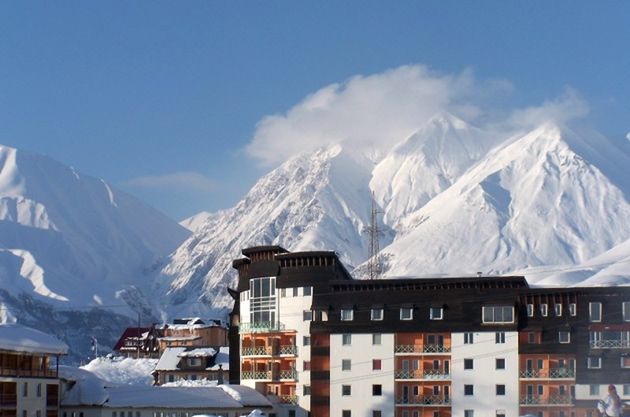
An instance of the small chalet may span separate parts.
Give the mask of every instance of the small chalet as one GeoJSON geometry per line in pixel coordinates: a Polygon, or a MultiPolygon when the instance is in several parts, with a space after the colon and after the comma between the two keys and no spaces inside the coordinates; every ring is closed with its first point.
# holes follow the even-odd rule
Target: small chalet
{"type": "Polygon", "coordinates": [[[189,318],[175,319],[172,324],[166,324],[161,329],[162,335],[159,339],[159,347],[161,352],[170,347],[194,347],[217,346],[228,346],[228,332],[226,324],[220,320],[209,320],[205,321],[197,317],[195,318],[189,318]]]}
{"type": "Polygon", "coordinates": [[[163,334],[161,329],[152,326],[150,327],[130,327],[126,329],[112,350],[118,355],[133,358],[160,358],[159,339],[163,334]]]}
{"type": "Polygon", "coordinates": [[[166,348],[159,360],[153,373],[155,385],[162,385],[166,383],[172,383],[184,381],[197,381],[201,380],[216,381],[221,384],[229,379],[229,347],[225,346],[216,349],[209,347],[193,348],[195,347],[176,347],[166,348]]]}

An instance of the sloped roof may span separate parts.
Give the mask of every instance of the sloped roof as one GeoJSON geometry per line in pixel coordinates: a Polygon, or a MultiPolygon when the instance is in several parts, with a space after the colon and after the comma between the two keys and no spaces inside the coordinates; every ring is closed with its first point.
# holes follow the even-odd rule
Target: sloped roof
{"type": "Polygon", "coordinates": [[[180,360],[181,359],[179,355],[186,351],[187,347],[170,347],[165,349],[160,358],[155,368],[155,371],[161,371],[178,370],[177,366],[180,360]]]}
{"type": "Polygon", "coordinates": [[[0,350],[10,351],[35,354],[62,354],[64,355],[68,353],[68,346],[57,338],[53,336],[35,329],[16,324],[0,324],[0,350]]]}
{"type": "Polygon", "coordinates": [[[127,327],[115,345],[113,349],[115,351],[117,351],[124,347],[124,341],[129,338],[142,338],[144,333],[146,333],[151,329],[144,327],[127,327]]]}

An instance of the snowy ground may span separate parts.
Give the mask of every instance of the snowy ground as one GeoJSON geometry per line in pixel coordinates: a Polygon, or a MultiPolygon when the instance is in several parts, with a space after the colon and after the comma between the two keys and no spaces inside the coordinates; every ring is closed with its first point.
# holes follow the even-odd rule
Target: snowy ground
{"type": "Polygon", "coordinates": [[[109,357],[100,357],[93,360],[80,368],[91,372],[102,379],[109,382],[119,384],[129,384],[152,385],[153,381],[152,373],[157,363],[158,359],[137,359],[117,357],[107,358],[109,357]]]}

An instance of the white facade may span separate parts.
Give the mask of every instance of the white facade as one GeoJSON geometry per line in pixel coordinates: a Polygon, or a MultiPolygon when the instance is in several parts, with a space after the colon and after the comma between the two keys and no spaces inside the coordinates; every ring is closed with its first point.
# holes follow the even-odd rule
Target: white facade
{"type": "Polygon", "coordinates": [[[452,368],[452,417],[465,417],[465,410],[473,410],[473,417],[494,417],[501,413],[508,417],[519,417],[519,369],[518,346],[518,332],[503,332],[504,336],[497,336],[496,332],[471,332],[472,338],[472,343],[464,343],[471,340],[465,333],[452,333],[452,348],[451,352],[452,368]],[[497,395],[497,385],[503,386],[505,390],[505,395],[497,395]],[[466,385],[472,386],[473,395],[466,395],[465,390],[466,385]],[[502,360],[498,364],[504,363],[505,369],[497,369],[497,359],[502,360]],[[470,366],[472,359],[472,369],[465,369],[466,365],[470,366]]]}
{"type": "MultiPolygon", "coordinates": [[[[586,384],[575,384],[575,396],[576,400],[590,400],[594,402],[598,400],[606,398],[608,395],[608,386],[611,384],[596,384],[592,385],[586,384]]],[[[626,384],[614,384],[618,394],[623,400],[630,401],[630,381],[626,384]]]]}
{"type": "Polygon", "coordinates": [[[61,407],[61,417],[192,417],[196,415],[211,415],[219,417],[239,417],[248,415],[251,411],[236,410],[214,409],[203,408],[197,409],[182,408],[178,409],[168,408],[113,408],[98,406],[82,406],[80,407],[61,407]]]}
{"type": "Polygon", "coordinates": [[[394,333],[380,334],[380,344],[373,344],[374,334],[355,334],[349,335],[349,345],[347,335],[344,345],[344,334],[330,334],[330,416],[341,416],[343,410],[351,410],[353,416],[372,416],[373,411],[380,410],[382,416],[393,416],[395,400],[394,379],[394,333]],[[380,386],[381,395],[373,395],[374,386],[380,386]],[[344,360],[349,361],[350,369],[345,371],[342,364],[344,360]],[[344,386],[350,386],[350,395],[343,395],[344,386]],[[373,370],[375,360],[380,361],[380,370],[373,370]]]}
{"type": "MultiPolygon", "coordinates": [[[[18,417],[45,417],[47,410],[47,385],[53,385],[58,387],[59,383],[59,379],[43,378],[26,378],[22,377],[18,378],[2,377],[0,379],[1,383],[7,382],[16,384],[16,412],[18,417]]],[[[58,411],[58,399],[48,409],[58,411]]]]}

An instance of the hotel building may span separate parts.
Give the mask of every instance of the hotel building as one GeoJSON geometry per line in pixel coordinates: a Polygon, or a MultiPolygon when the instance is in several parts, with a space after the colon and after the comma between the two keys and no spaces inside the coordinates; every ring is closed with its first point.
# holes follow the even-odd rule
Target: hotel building
{"type": "Polygon", "coordinates": [[[239,275],[237,288],[229,290],[235,301],[231,315],[230,342],[230,382],[251,386],[271,399],[276,417],[312,416],[317,417],[515,417],[527,414],[543,417],[594,417],[596,401],[606,396],[608,384],[614,384],[623,400],[630,400],[630,287],[530,288],[523,276],[416,279],[354,280],[333,251],[290,253],[277,245],[244,249],[242,258],[232,263],[239,275]]]}

